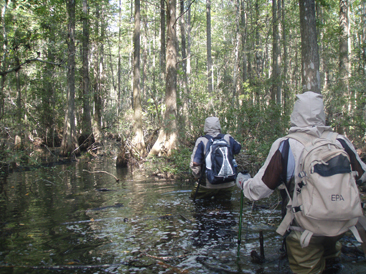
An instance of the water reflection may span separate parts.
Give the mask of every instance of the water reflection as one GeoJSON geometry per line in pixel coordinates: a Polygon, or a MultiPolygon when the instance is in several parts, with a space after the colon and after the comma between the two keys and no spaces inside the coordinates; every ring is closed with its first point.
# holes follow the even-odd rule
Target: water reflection
{"type": "MultiPolygon", "coordinates": [[[[112,161],[85,162],[81,162],[11,174],[8,179],[0,183],[0,273],[55,273],[61,270],[65,273],[285,273],[289,271],[285,261],[281,260],[279,252],[282,241],[281,237],[274,232],[280,220],[280,210],[274,207],[278,199],[275,195],[271,200],[266,200],[253,209],[252,203],[245,202],[243,216],[242,241],[239,260],[237,260],[237,245],[239,210],[239,191],[235,192],[229,201],[193,201],[189,198],[192,184],[172,181],[155,180],[136,170],[132,173],[127,169],[116,169],[112,161]],[[266,262],[262,264],[253,263],[250,255],[253,250],[259,252],[259,231],[263,231],[266,262]],[[110,175],[103,173],[91,173],[82,171],[105,171],[119,178],[119,183],[110,175]]],[[[344,273],[364,273],[365,262],[356,256],[342,264],[344,273]]],[[[352,239],[347,239],[347,243],[356,244],[352,239]]]]}

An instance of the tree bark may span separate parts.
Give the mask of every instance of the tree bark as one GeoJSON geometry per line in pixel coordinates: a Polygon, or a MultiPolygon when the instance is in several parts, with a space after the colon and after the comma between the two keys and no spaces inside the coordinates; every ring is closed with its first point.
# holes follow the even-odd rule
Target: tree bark
{"type": "Polygon", "coordinates": [[[242,33],[241,36],[242,42],[241,40],[242,56],[242,66],[241,64],[242,70],[242,79],[244,83],[246,82],[248,78],[247,61],[247,54],[246,35],[246,31],[247,29],[246,24],[246,20],[247,12],[246,14],[245,4],[244,0],[242,0],[240,1],[241,5],[241,15],[240,32],[242,33]]]}
{"type": "MultiPolygon", "coordinates": [[[[103,60],[102,53],[103,51],[102,46],[95,42],[95,58],[94,63],[95,61],[94,70],[94,108],[93,127],[94,137],[96,142],[100,143],[102,139],[101,122],[101,108],[102,110],[101,86],[103,70],[103,60]]],[[[99,9],[101,8],[97,3],[96,8],[95,18],[96,16],[95,25],[95,34],[97,38],[99,35],[99,29],[101,29],[101,38],[103,35],[102,31],[103,27],[101,22],[102,22],[99,9]]],[[[103,5],[102,8],[103,10],[103,5]]]]}
{"type": "Polygon", "coordinates": [[[143,136],[142,123],[141,93],[140,86],[140,29],[141,31],[140,22],[140,0],[135,0],[135,25],[133,38],[134,48],[134,57],[133,80],[133,98],[134,120],[134,137],[132,142],[140,156],[145,156],[145,145],[143,136]]]}
{"type": "Polygon", "coordinates": [[[349,29],[348,6],[348,0],[340,0],[340,12],[339,16],[341,33],[340,36],[340,40],[339,71],[339,82],[340,92],[347,98],[349,95],[349,80],[350,72],[349,49],[349,29]]]}
{"type": "Polygon", "coordinates": [[[166,41],[165,36],[165,27],[166,29],[165,22],[165,0],[161,0],[160,3],[160,25],[161,39],[160,58],[160,66],[163,79],[165,79],[164,78],[166,67],[165,63],[166,59],[166,49],[165,45],[166,41]]]}
{"type": "Polygon", "coordinates": [[[236,8],[235,25],[236,23],[236,39],[234,53],[235,59],[234,59],[233,80],[233,101],[234,103],[238,103],[238,99],[239,89],[238,85],[239,79],[238,81],[239,73],[239,48],[241,39],[240,24],[240,4],[239,0],[236,0],[235,4],[236,8]]]}
{"type": "Polygon", "coordinates": [[[206,22],[207,42],[207,81],[208,93],[211,93],[213,90],[213,84],[212,69],[212,65],[211,46],[211,0],[206,0],[206,22]]]}
{"type": "MultiPolygon", "coordinates": [[[[8,44],[6,25],[5,19],[5,15],[7,11],[7,1],[4,1],[4,6],[3,4],[1,12],[2,34],[2,48],[3,54],[1,58],[1,67],[2,71],[6,71],[7,69],[7,55],[8,47],[7,42],[8,44]]],[[[5,108],[4,99],[5,98],[4,91],[5,86],[6,74],[2,75],[1,74],[0,89],[0,120],[2,119],[5,112],[5,108]]]]}
{"type": "Polygon", "coordinates": [[[121,109],[121,69],[122,71],[121,64],[121,57],[122,59],[121,52],[121,47],[122,29],[122,25],[121,27],[122,19],[122,7],[121,0],[119,0],[119,10],[118,29],[119,29],[118,34],[118,62],[117,81],[117,118],[119,115],[119,113],[121,109]]]}
{"type": "Polygon", "coordinates": [[[281,106],[282,97],[281,99],[281,78],[280,65],[281,59],[279,43],[280,43],[279,33],[280,11],[280,6],[281,0],[272,0],[272,14],[273,22],[272,20],[273,28],[273,48],[272,55],[273,53],[272,62],[273,62],[272,67],[272,81],[271,96],[271,100],[281,106]]]}
{"type": "Polygon", "coordinates": [[[82,50],[82,74],[83,80],[82,84],[83,92],[83,109],[82,130],[82,134],[80,139],[81,143],[85,144],[82,146],[86,148],[92,144],[94,138],[90,136],[92,132],[92,124],[91,117],[90,100],[89,77],[89,27],[88,0],[83,0],[83,19],[82,17],[83,25],[82,50]],[[88,137],[89,139],[84,143],[84,142],[88,137]]]}
{"type": "Polygon", "coordinates": [[[67,75],[68,85],[68,106],[65,118],[64,132],[61,146],[61,150],[60,154],[63,156],[70,156],[73,154],[78,154],[76,134],[75,121],[75,0],[68,0],[67,4],[68,22],[68,71],[67,75]]]}
{"type": "Polygon", "coordinates": [[[183,115],[184,123],[187,127],[189,125],[189,121],[188,117],[189,115],[188,110],[189,112],[188,101],[189,89],[187,71],[187,60],[186,39],[185,17],[184,15],[185,13],[184,0],[180,0],[180,18],[181,40],[181,50],[182,60],[181,65],[182,63],[183,77],[183,92],[184,96],[182,96],[183,104],[183,115]]]}
{"type": "Polygon", "coordinates": [[[282,23],[282,29],[283,57],[283,78],[282,76],[283,82],[283,108],[286,115],[288,112],[288,100],[290,96],[288,80],[289,78],[287,74],[288,72],[288,50],[287,29],[287,24],[285,14],[286,16],[285,1],[286,0],[282,0],[282,13],[281,17],[282,23]]]}
{"type": "Polygon", "coordinates": [[[319,57],[317,39],[316,23],[315,12],[315,0],[299,0],[300,14],[301,43],[302,63],[302,87],[303,91],[312,91],[317,93],[321,93],[320,79],[319,68],[319,57]]]}
{"type": "Polygon", "coordinates": [[[177,113],[176,92],[177,86],[177,46],[176,27],[175,23],[176,19],[176,0],[167,0],[167,19],[168,24],[167,39],[167,47],[166,78],[166,87],[165,102],[166,108],[164,117],[164,121],[157,140],[149,153],[149,156],[166,154],[167,156],[171,155],[173,149],[175,149],[177,144],[177,125],[176,121],[177,113]]]}

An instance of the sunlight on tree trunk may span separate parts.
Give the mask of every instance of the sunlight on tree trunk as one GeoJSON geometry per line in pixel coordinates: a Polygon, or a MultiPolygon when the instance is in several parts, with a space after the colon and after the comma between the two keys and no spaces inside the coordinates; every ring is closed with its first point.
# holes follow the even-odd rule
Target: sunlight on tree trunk
{"type": "Polygon", "coordinates": [[[165,102],[166,108],[164,117],[164,121],[157,140],[149,153],[149,156],[166,154],[166,155],[170,156],[173,149],[175,149],[177,145],[177,125],[176,121],[177,109],[176,97],[177,79],[177,42],[175,21],[176,19],[176,0],[168,0],[167,11],[168,32],[167,33],[167,48],[166,77],[166,87],[165,102]]]}
{"type": "MultiPolygon", "coordinates": [[[[94,108],[93,127],[94,137],[96,142],[100,143],[102,139],[101,122],[102,108],[101,87],[103,68],[102,59],[101,54],[102,56],[102,45],[99,45],[99,43],[95,43],[94,48],[95,46],[95,58],[94,63],[95,61],[94,70],[94,108]]],[[[98,38],[99,34],[99,28],[103,28],[102,24],[102,20],[100,17],[99,6],[97,3],[96,11],[95,30],[95,34],[98,38]],[[98,26],[101,25],[101,27],[98,26]]],[[[102,32],[101,35],[102,37],[102,32]]]]}
{"type": "Polygon", "coordinates": [[[133,98],[134,120],[134,137],[132,141],[133,145],[134,145],[136,150],[140,157],[144,156],[146,152],[143,134],[142,125],[142,113],[141,102],[140,79],[140,18],[140,0],[135,0],[135,26],[133,39],[134,45],[134,59],[133,82],[133,98]]]}

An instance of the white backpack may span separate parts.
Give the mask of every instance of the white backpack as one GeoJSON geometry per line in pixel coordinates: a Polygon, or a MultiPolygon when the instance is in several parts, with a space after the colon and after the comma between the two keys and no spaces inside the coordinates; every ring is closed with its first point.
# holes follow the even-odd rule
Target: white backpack
{"type": "Polygon", "coordinates": [[[364,215],[360,200],[358,188],[355,179],[356,172],[352,171],[349,156],[340,144],[336,143],[338,133],[330,132],[325,132],[320,139],[305,133],[294,133],[287,136],[300,142],[304,145],[304,149],[300,158],[300,163],[299,173],[295,175],[295,184],[292,199],[286,187],[285,187],[289,200],[287,207],[287,213],[285,217],[277,230],[279,234],[284,235],[287,230],[303,231],[300,241],[302,247],[307,247],[312,236],[337,236],[349,230],[351,230],[359,242],[362,242],[356,227],[360,217],[364,215]],[[290,226],[294,218],[298,226],[290,226]]]}

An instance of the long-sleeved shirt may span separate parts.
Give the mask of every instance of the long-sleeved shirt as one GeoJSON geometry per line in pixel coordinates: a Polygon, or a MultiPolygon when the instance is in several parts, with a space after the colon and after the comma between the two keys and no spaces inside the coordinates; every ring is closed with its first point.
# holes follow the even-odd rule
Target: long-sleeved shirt
{"type": "MultiPolygon", "coordinates": [[[[258,200],[267,197],[283,182],[287,183],[291,181],[295,174],[297,174],[301,153],[304,147],[300,142],[291,138],[282,137],[278,139],[273,143],[268,156],[264,164],[255,176],[244,183],[244,195],[251,200],[258,200]]],[[[366,166],[360,158],[351,142],[345,137],[338,134],[337,141],[345,150],[348,154],[350,158],[352,170],[357,172],[356,180],[358,184],[364,183],[366,180],[366,166]]]]}

